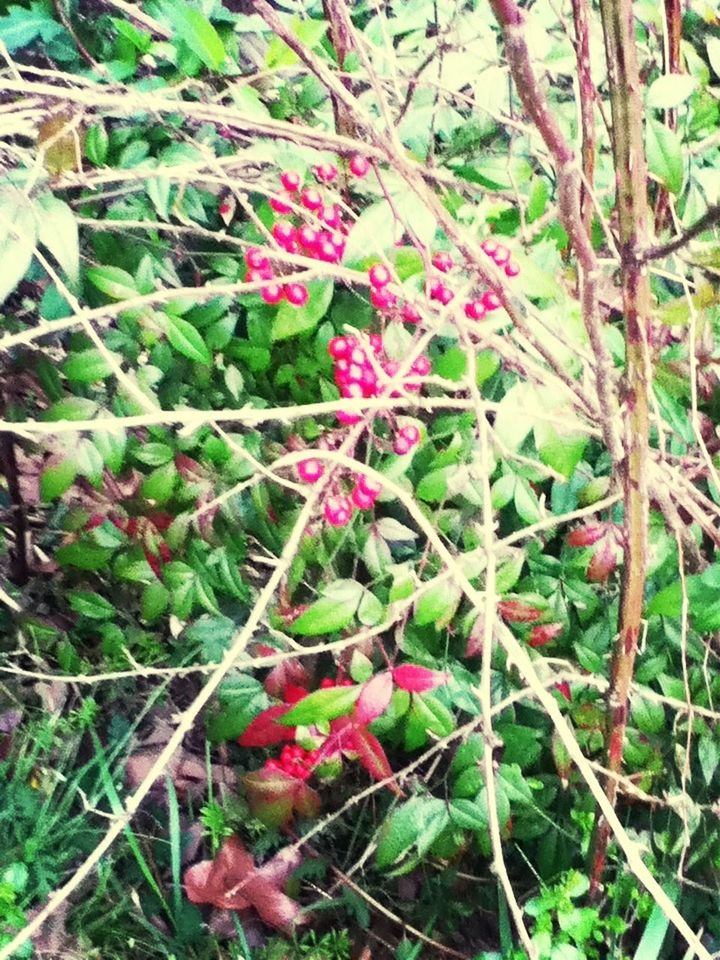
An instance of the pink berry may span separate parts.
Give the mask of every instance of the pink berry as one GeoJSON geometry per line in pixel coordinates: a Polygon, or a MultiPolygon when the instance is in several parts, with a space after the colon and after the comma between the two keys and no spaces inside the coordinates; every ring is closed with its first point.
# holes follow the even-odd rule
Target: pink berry
{"type": "Polygon", "coordinates": [[[296,231],[296,236],[298,241],[302,247],[308,250],[314,250],[317,244],[318,238],[318,233],[311,225],[304,225],[296,231]]]}
{"type": "Polygon", "coordinates": [[[245,259],[248,267],[252,269],[262,269],[270,265],[270,262],[264,251],[257,247],[249,247],[245,254],[245,259]]]}
{"type": "Polygon", "coordinates": [[[261,288],[261,298],[266,304],[273,305],[277,304],[283,299],[284,291],[282,285],[275,283],[270,283],[261,288]]]}
{"type": "Polygon", "coordinates": [[[487,239],[481,243],[481,248],[488,256],[493,257],[498,249],[498,244],[496,240],[491,239],[487,239]]]}
{"type": "Polygon", "coordinates": [[[283,171],[280,177],[280,181],[285,190],[289,192],[295,192],[300,189],[301,181],[301,177],[296,171],[283,171]]]}
{"type": "Polygon", "coordinates": [[[421,355],[413,363],[411,368],[412,372],[421,376],[425,376],[429,374],[431,370],[431,363],[428,357],[421,355]]]}
{"type": "Polygon", "coordinates": [[[378,288],[374,288],[371,293],[371,303],[376,309],[383,310],[392,309],[397,303],[397,298],[394,294],[383,287],[378,288]]]}
{"type": "Polygon", "coordinates": [[[330,241],[333,245],[336,251],[338,260],[342,259],[345,249],[345,240],[343,234],[339,231],[333,231],[330,235],[330,241]]]}
{"type": "Polygon", "coordinates": [[[435,253],[432,259],[432,264],[439,270],[444,273],[448,272],[453,268],[454,264],[453,259],[449,253],[442,251],[435,253]]]}
{"type": "Polygon", "coordinates": [[[246,271],[244,278],[244,282],[257,282],[272,279],[274,275],[272,269],[269,264],[267,266],[257,269],[253,269],[246,271]]]}
{"type": "Polygon", "coordinates": [[[518,276],[520,272],[520,267],[518,263],[510,259],[505,266],[504,271],[507,277],[512,278],[518,276]]]}
{"type": "Polygon", "coordinates": [[[335,205],[330,206],[322,206],[318,211],[317,215],[319,219],[323,221],[326,225],[332,229],[336,229],[340,227],[341,220],[340,209],[335,205]]]}
{"type": "Polygon", "coordinates": [[[302,481],[309,483],[316,483],[324,474],[324,467],[323,462],[315,458],[312,458],[298,463],[297,468],[298,475],[302,481]]]}
{"type": "Polygon", "coordinates": [[[404,437],[410,445],[411,447],[419,443],[420,437],[420,432],[417,426],[411,424],[404,427],[400,430],[400,436],[404,437]]]}
{"type": "Polygon", "coordinates": [[[285,201],[282,197],[276,196],[270,198],[269,203],[270,206],[273,211],[280,214],[288,214],[292,212],[292,206],[285,201]]]}
{"type": "Polygon", "coordinates": [[[325,518],[331,526],[340,527],[347,525],[352,517],[352,504],[348,497],[341,495],[328,497],[324,505],[323,510],[325,518]]]}
{"type": "Polygon", "coordinates": [[[382,352],[383,348],[383,344],[382,337],[378,334],[369,334],[369,342],[374,354],[378,355],[382,352]]]}
{"type": "Polygon", "coordinates": [[[384,371],[389,378],[394,377],[398,373],[399,367],[399,363],[394,360],[388,360],[383,366],[384,371]]]}
{"type": "Polygon", "coordinates": [[[449,304],[454,297],[454,292],[441,281],[436,281],[431,284],[429,293],[431,298],[438,301],[445,306],[449,304]]]}
{"type": "Polygon", "coordinates": [[[362,374],[359,383],[363,390],[363,395],[366,397],[376,396],[377,392],[377,377],[372,368],[366,366],[362,368],[362,374]]]}
{"type": "Polygon", "coordinates": [[[295,229],[292,223],[287,220],[279,220],[272,226],[272,234],[276,241],[283,246],[285,246],[293,241],[295,237],[295,229]]]}
{"type": "Polygon", "coordinates": [[[360,474],[357,478],[357,487],[361,490],[368,496],[376,499],[382,491],[382,484],[370,478],[364,474],[360,474]]]}
{"type": "Polygon", "coordinates": [[[401,315],[403,320],[408,323],[416,324],[420,321],[421,317],[418,311],[412,304],[407,303],[402,307],[401,315]]]}
{"type": "Polygon", "coordinates": [[[510,250],[505,246],[498,243],[497,249],[492,258],[496,265],[503,266],[510,260],[510,250]]]}
{"type": "Polygon", "coordinates": [[[333,164],[325,162],[318,165],[314,168],[314,173],[318,181],[328,184],[333,182],[337,178],[338,174],[337,167],[333,164]]]}
{"type": "Polygon", "coordinates": [[[309,291],[305,285],[298,283],[292,283],[285,286],[285,296],[287,300],[291,305],[299,307],[304,306],[307,302],[309,298],[309,291]]]}
{"type": "Polygon", "coordinates": [[[464,309],[465,314],[468,319],[475,320],[482,320],[486,314],[486,309],[482,299],[476,299],[465,304],[464,309]]]}
{"type": "Polygon", "coordinates": [[[327,349],[330,356],[335,359],[345,357],[351,348],[351,346],[348,342],[348,338],[341,336],[332,337],[328,344],[327,349]]]}
{"type": "Polygon", "coordinates": [[[323,239],[318,242],[316,250],[317,257],[324,262],[333,263],[337,262],[338,258],[338,252],[332,242],[328,239],[323,239]]]}
{"type": "Polygon", "coordinates": [[[353,505],[361,510],[369,510],[374,506],[375,498],[367,494],[357,486],[353,490],[351,496],[353,505]]]}
{"type": "Polygon", "coordinates": [[[363,392],[360,383],[354,380],[352,381],[348,378],[346,383],[342,385],[340,391],[343,398],[350,399],[359,399],[363,397],[363,392]]]}
{"type": "Polygon", "coordinates": [[[370,163],[364,156],[357,154],[350,159],[349,166],[350,171],[355,177],[362,178],[366,176],[370,169],[370,163]]]}
{"type": "Polygon", "coordinates": [[[369,268],[368,275],[371,286],[377,289],[385,287],[392,280],[392,276],[389,270],[382,264],[378,263],[369,268]]]}
{"type": "Polygon", "coordinates": [[[341,424],[346,425],[353,425],[359,423],[363,417],[359,415],[347,412],[339,409],[336,413],[336,417],[341,424]]]}
{"type": "Polygon", "coordinates": [[[501,305],[500,297],[493,291],[486,291],[481,298],[486,311],[490,312],[498,309],[501,305]]]}
{"type": "Polygon", "coordinates": [[[363,377],[364,367],[358,364],[350,362],[347,372],[346,378],[347,384],[360,384],[363,377]]]}
{"type": "Polygon", "coordinates": [[[394,439],[393,448],[394,453],[400,456],[405,455],[410,452],[411,448],[410,444],[404,436],[399,435],[394,439]]]}
{"type": "Polygon", "coordinates": [[[313,211],[318,210],[322,205],[322,197],[318,190],[314,188],[305,188],[301,194],[301,204],[307,209],[313,211]]]}

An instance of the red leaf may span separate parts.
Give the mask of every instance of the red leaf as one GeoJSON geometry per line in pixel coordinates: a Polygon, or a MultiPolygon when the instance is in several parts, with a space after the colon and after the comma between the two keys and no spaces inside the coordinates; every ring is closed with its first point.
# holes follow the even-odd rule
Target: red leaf
{"type": "Polygon", "coordinates": [[[562,681],[555,685],[555,689],[561,694],[567,702],[572,702],[572,694],[570,686],[568,681],[562,681]]]}
{"type": "Polygon", "coordinates": [[[402,689],[414,693],[420,693],[428,691],[442,685],[448,681],[449,674],[432,670],[417,665],[405,664],[393,669],[392,678],[395,684],[402,689]]]}
{"type": "Polygon", "coordinates": [[[498,611],[503,619],[509,622],[526,623],[537,620],[541,616],[543,611],[538,608],[529,605],[517,600],[508,600],[498,602],[498,611]]]}
{"type": "MultiPolygon", "coordinates": [[[[374,780],[381,781],[391,776],[393,772],[383,748],[375,736],[364,727],[353,727],[349,745],[358,755],[360,762],[374,780]]],[[[388,784],[389,789],[398,796],[402,796],[402,792],[394,781],[388,784]]]]}
{"type": "Polygon", "coordinates": [[[535,626],[531,631],[528,641],[529,646],[536,648],[543,646],[555,639],[564,629],[562,623],[552,623],[535,626]]]}
{"type": "Polygon", "coordinates": [[[271,696],[280,699],[284,699],[284,694],[287,686],[300,687],[307,689],[310,685],[310,677],[304,666],[298,660],[287,660],[274,667],[265,678],[264,687],[267,693],[271,696]]]}
{"type": "Polygon", "coordinates": [[[353,717],[357,723],[364,726],[381,715],[387,708],[391,700],[393,688],[393,675],[388,671],[383,671],[364,683],[360,694],[355,706],[353,717]]]}
{"type": "Polygon", "coordinates": [[[591,524],[574,529],[568,536],[566,541],[569,547],[582,547],[591,546],[603,537],[606,531],[606,526],[603,524],[591,524]]]}
{"type": "Polygon", "coordinates": [[[295,740],[295,728],[281,725],[275,721],[290,709],[289,705],[282,704],[273,706],[261,712],[249,725],[238,739],[239,745],[246,747],[263,747],[273,745],[286,740],[295,740]]]}

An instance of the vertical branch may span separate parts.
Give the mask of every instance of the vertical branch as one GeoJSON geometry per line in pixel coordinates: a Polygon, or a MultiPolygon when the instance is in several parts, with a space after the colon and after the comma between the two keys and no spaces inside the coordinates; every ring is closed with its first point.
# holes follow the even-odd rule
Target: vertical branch
{"type": "MultiPolygon", "coordinates": [[[[625,555],[622,582],[619,628],[612,659],[609,691],[606,741],[608,777],[604,786],[608,801],[614,805],[623,758],[623,750],[638,637],[641,626],[647,565],[648,482],[648,402],[650,374],[647,347],[647,334],[651,303],[648,273],[638,256],[648,239],[647,170],[643,139],[643,110],[636,49],[632,0],[600,0],[609,82],[612,117],[612,142],[616,175],[619,240],[626,349],[625,395],[626,417],[626,457],[621,467],[624,496],[625,528],[625,555]]],[[[611,828],[605,816],[599,812],[593,844],[591,868],[591,896],[597,898],[600,892],[611,828]]]]}
{"type": "MultiPolygon", "coordinates": [[[[682,72],[681,63],[681,43],[682,17],[681,0],[664,0],[664,69],[666,74],[677,74],[682,72]]],[[[658,189],[655,205],[655,232],[660,234],[665,224],[669,209],[669,195],[666,186],[660,185],[658,189]]],[[[665,111],[666,123],[670,129],[675,130],[677,126],[677,110],[673,108],[665,111]]]]}
{"type": "Polygon", "coordinates": [[[25,508],[19,483],[18,468],[13,435],[8,432],[0,432],[0,464],[6,479],[10,503],[11,523],[14,535],[14,546],[10,552],[11,556],[11,566],[10,579],[18,586],[24,585],[29,580],[28,547],[28,529],[25,508]]]}
{"type": "Polygon", "coordinates": [[[586,233],[590,236],[593,214],[593,203],[591,193],[594,179],[595,157],[595,141],[594,108],[596,92],[591,73],[590,60],[590,30],[587,5],[587,0],[572,0],[573,17],[575,38],[575,49],[578,73],[582,146],[582,163],[583,181],[580,200],[582,224],[586,233]]]}

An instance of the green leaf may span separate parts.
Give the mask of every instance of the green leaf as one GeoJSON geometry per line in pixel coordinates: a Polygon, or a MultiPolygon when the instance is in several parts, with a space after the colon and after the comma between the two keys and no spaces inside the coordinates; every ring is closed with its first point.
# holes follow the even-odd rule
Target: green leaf
{"type": "Polygon", "coordinates": [[[28,200],[22,192],[13,187],[5,187],[0,190],[0,262],[2,266],[0,273],[0,304],[2,304],[26,274],[31,262],[37,237],[37,221],[28,200]]]}
{"type": "Polygon", "coordinates": [[[461,380],[466,373],[467,365],[467,355],[465,351],[459,347],[455,346],[450,348],[435,361],[433,372],[440,377],[457,382],[461,380]]]}
{"type": "Polygon", "coordinates": [[[173,450],[168,444],[157,442],[148,442],[141,446],[134,454],[135,458],[146,465],[155,467],[168,463],[173,457],[173,450]]]}
{"type": "Polygon", "coordinates": [[[346,265],[356,264],[378,256],[391,248],[403,235],[403,226],[395,217],[391,204],[386,200],[380,200],[366,207],[358,218],[348,236],[343,260],[346,265]]]}
{"type": "Polygon", "coordinates": [[[165,503],[172,497],[178,478],[178,472],[174,462],[168,462],[152,471],[144,480],[141,487],[141,493],[144,498],[159,504],[165,503]]]}
{"type": "Polygon", "coordinates": [[[357,685],[328,688],[317,690],[305,697],[296,704],[283,716],[278,719],[281,724],[289,726],[308,726],[328,722],[336,718],[351,713],[355,703],[361,691],[361,686],[357,685]]]}
{"type": "Polygon", "coordinates": [[[698,744],[698,756],[705,783],[709,786],[712,780],[720,760],[720,751],[717,744],[711,735],[705,735],[700,737],[698,744]]]}
{"type": "Polygon", "coordinates": [[[321,319],[325,316],[333,297],[334,283],[331,279],[308,283],[309,300],[304,307],[294,307],[285,300],[280,304],[272,326],[272,341],[279,341],[305,333],[315,328],[321,319]]]}
{"type": "Polygon", "coordinates": [[[662,705],[645,699],[641,697],[637,697],[633,699],[631,710],[632,718],[636,726],[641,733],[648,734],[658,734],[665,728],[665,712],[662,705]]]}
{"type": "Polygon", "coordinates": [[[69,397],[54,404],[42,414],[42,419],[46,421],[60,421],[64,420],[75,421],[91,419],[98,410],[98,404],[86,398],[78,397],[69,397]]]}
{"type": "MultiPolygon", "coordinates": [[[[84,384],[102,380],[108,377],[112,372],[112,367],[101,351],[95,348],[90,348],[79,352],[69,354],[62,366],[62,373],[72,382],[84,384]]],[[[115,358],[120,359],[116,354],[112,354],[115,358]]]]}
{"type": "Polygon", "coordinates": [[[684,179],[684,166],[681,141],[677,133],[650,116],[646,124],[646,145],[649,171],[661,181],[671,193],[678,194],[682,191],[684,179]]]}
{"type": "Polygon", "coordinates": [[[86,275],[92,284],[99,290],[113,300],[120,301],[137,297],[138,293],[134,279],[127,271],[111,265],[89,268],[86,275]]]}
{"type": "Polygon", "coordinates": [[[450,803],[450,817],[452,822],[464,829],[475,831],[487,831],[489,822],[486,804],[482,805],[475,800],[467,798],[457,798],[450,803]]]}
{"type": "Polygon", "coordinates": [[[166,331],[168,340],[175,349],[190,360],[208,365],[212,364],[212,356],[197,329],[189,322],[179,317],[173,316],[168,316],[166,322],[166,331]]]}
{"type": "Polygon", "coordinates": [[[182,39],[203,64],[211,70],[217,70],[222,64],[226,55],[222,39],[207,17],[198,10],[185,4],[179,6],[175,0],[172,4],[167,4],[165,10],[172,10],[171,17],[177,36],[182,39]]]}
{"type": "Polygon", "coordinates": [[[127,443],[127,434],[123,428],[117,431],[99,430],[92,432],[92,439],[107,468],[114,473],[118,473],[122,467],[127,443]]]}
{"type": "Polygon", "coordinates": [[[448,624],[456,612],[462,596],[461,588],[443,577],[433,586],[421,595],[415,603],[413,621],[420,626],[435,625],[436,629],[441,629],[448,624]]]}
{"type": "Polygon", "coordinates": [[[4,43],[11,54],[22,48],[27,46],[39,37],[47,44],[60,34],[64,33],[64,29],[61,24],[54,20],[48,4],[40,0],[34,0],[28,8],[18,5],[12,5],[2,9],[7,9],[7,15],[0,18],[0,40],[4,43]]]}
{"type": "Polygon", "coordinates": [[[113,618],[116,614],[115,607],[107,600],[97,593],[88,591],[73,591],[68,597],[71,608],[76,612],[90,619],[101,621],[107,620],[113,618]]]}
{"type": "Polygon", "coordinates": [[[364,591],[360,583],[352,580],[340,580],[331,584],[326,588],[322,597],[307,608],[291,626],[290,632],[308,636],[319,635],[336,632],[349,625],[353,620],[364,591]]]}
{"type": "Polygon", "coordinates": [[[79,283],[79,236],[76,218],[68,204],[51,194],[42,194],[36,202],[39,227],[38,236],[39,243],[46,247],[66,274],[71,283],[75,285],[79,283]]]}
{"type": "Polygon", "coordinates": [[[48,466],[43,470],[40,480],[40,496],[42,501],[47,502],[52,501],[67,491],[74,481],[77,475],[77,466],[73,459],[68,457],[58,463],[48,466]]]}
{"type": "Polygon", "coordinates": [[[688,98],[698,88],[697,80],[689,74],[681,74],[675,73],[659,76],[649,87],[647,93],[647,103],[651,108],[660,109],[671,109],[676,107],[688,98]]]}
{"type": "MultiPolygon", "coordinates": [[[[662,954],[663,945],[669,924],[669,920],[661,906],[656,903],[653,908],[633,957],[633,960],[657,960],[662,954]]],[[[663,882],[663,889],[673,904],[677,903],[681,892],[681,888],[679,883],[672,879],[663,882]]]]}
{"type": "Polygon", "coordinates": [[[587,445],[587,437],[578,433],[566,433],[561,435],[553,425],[546,422],[535,426],[534,431],[535,442],[541,461],[569,479],[580,461],[587,445]]]}
{"type": "Polygon", "coordinates": [[[101,547],[89,540],[85,539],[58,547],[55,553],[55,558],[61,566],[71,566],[88,571],[96,571],[106,567],[113,553],[114,548],[101,547]]]}
{"type": "Polygon", "coordinates": [[[675,581],[664,588],[654,595],[647,605],[646,612],[647,616],[654,615],[677,617],[681,615],[682,610],[683,596],[682,585],[679,581],[675,581]]]}
{"type": "Polygon", "coordinates": [[[395,865],[402,856],[414,846],[421,844],[426,850],[446,826],[449,818],[445,802],[439,798],[429,797],[414,797],[397,807],[385,821],[381,829],[376,852],[377,866],[381,869],[387,869],[395,865]]]}
{"type": "MultiPolygon", "coordinates": [[[[316,20],[309,18],[302,19],[293,16],[289,24],[290,31],[303,45],[311,50],[318,46],[322,40],[328,28],[327,22],[323,20],[316,20]]],[[[299,62],[299,57],[279,36],[273,36],[268,45],[266,56],[266,64],[269,69],[277,69],[292,66],[299,62]]]]}
{"type": "Polygon", "coordinates": [[[170,594],[166,587],[158,581],[149,583],[144,587],[141,599],[141,615],[144,620],[149,623],[156,621],[166,610],[170,601],[170,594]]]}

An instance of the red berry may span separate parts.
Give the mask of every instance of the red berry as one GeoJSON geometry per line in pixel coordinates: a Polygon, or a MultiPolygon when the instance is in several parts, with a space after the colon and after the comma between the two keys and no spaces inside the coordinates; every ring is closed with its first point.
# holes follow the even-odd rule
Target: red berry
{"type": "Polygon", "coordinates": [[[331,497],[325,502],[323,510],[326,521],[332,526],[339,527],[345,526],[349,523],[352,516],[352,505],[348,497],[341,495],[331,497]]]}
{"type": "Polygon", "coordinates": [[[376,263],[368,270],[368,275],[370,283],[374,288],[380,288],[384,287],[391,282],[392,276],[387,267],[380,263],[376,263]]]}
{"type": "Polygon", "coordinates": [[[252,247],[247,249],[245,255],[245,259],[248,267],[252,269],[263,269],[270,266],[270,262],[264,251],[257,247],[252,247]]]}
{"type": "Polygon", "coordinates": [[[472,320],[482,320],[486,314],[486,309],[482,299],[476,299],[465,304],[464,310],[466,317],[472,320]]]}
{"type": "Polygon", "coordinates": [[[357,487],[361,490],[368,496],[376,499],[382,491],[382,484],[379,482],[372,479],[364,474],[360,474],[357,478],[357,487]]]}
{"type": "Polygon", "coordinates": [[[298,463],[297,468],[298,475],[303,482],[312,483],[316,483],[324,474],[324,465],[319,459],[311,458],[298,463]]]}
{"type": "Polygon", "coordinates": [[[307,209],[313,211],[318,210],[322,205],[322,197],[318,190],[314,188],[305,188],[301,194],[301,204],[307,209]]]}
{"type": "Polygon", "coordinates": [[[510,260],[510,252],[508,248],[502,244],[498,244],[495,252],[492,256],[493,261],[499,266],[504,266],[510,260]]]}
{"type": "Polygon", "coordinates": [[[397,303],[397,297],[391,292],[383,287],[378,288],[374,288],[371,293],[371,303],[376,309],[383,310],[392,309],[397,303]]]}
{"type": "Polygon", "coordinates": [[[498,248],[498,242],[492,239],[487,239],[481,244],[481,248],[488,256],[493,257],[496,252],[498,248]]]}
{"type": "Polygon", "coordinates": [[[370,163],[364,156],[357,154],[350,159],[349,166],[350,171],[355,177],[362,178],[366,176],[370,169],[370,163]]]}
{"type": "Polygon", "coordinates": [[[333,245],[336,251],[338,260],[342,259],[346,246],[344,237],[342,233],[336,230],[330,234],[330,241],[333,245]]]}
{"type": "Polygon", "coordinates": [[[406,303],[403,307],[401,313],[402,319],[406,322],[416,324],[420,321],[421,317],[418,311],[412,304],[406,303]]]}
{"type": "Polygon", "coordinates": [[[296,231],[296,237],[301,246],[308,250],[314,250],[318,241],[318,232],[311,226],[306,224],[296,231]]]}
{"type": "Polygon", "coordinates": [[[360,415],[348,412],[339,409],[336,413],[337,420],[344,425],[353,425],[358,423],[363,419],[360,415]]]}
{"type": "Polygon", "coordinates": [[[409,443],[411,447],[417,445],[420,439],[420,432],[416,425],[407,425],[400,430],[399,434],[409,443]]]}
{"type": "Polygon", "coordinates": [[[439,270],[444,273],[446,273],[450,271],[454,265],[454,261],[450,254],[444,251],[440,251],[432,256],[432,264],[439,270]]]}
{"type": "Polygon", "coordinates": [[[361,510],[368,510],[372,508],[375,502],[375,498],[370,496],[357,486],[353,490],[351,495],[352,501],[355,507],[361,510]]]}
{"type": "Polygon", "coordinates": [[[493,291],[486,291],[482,297],[482,302],[486,311],[490,312],[498,309],[501,305],[500,297],[493,291]]]}
{"type": "Polygon", "coordinates": [[[292,206],[285,201],[281,196],[272,196],[269,201],[269,205],[274,212],[281,214],[287,214],[292,212],[292,206]]]}
{"type": "Polygon", "coordinates": [[[309,291],[305,285],[298,283],[292,283],[285,286],[285,296],[287,300],[291,305],[300,307],[305,305],[309,298],[309,291]]]}
{"type": "Polygon", "coordinates": [[[316,253],[319,259],[325,262],[333,263],[339,261],[338,252],[334,244],[328,239],[323,239],[318,242],[316,253]]]}
{"type": "Polygon", "coordinates": [[[300,188],[301,182],[301,177],[296,171],[283,171],[280,177],[280,181],[285,190],[291,192],[295,192],[300,188]]]}
{"type": "Polygon", "coordinates": [[[314,169],[314,173],[318,181],[328,184],[333,182],[337,178],[338,174],[337,167],[333,164],[327,162],[317,165],[314,169]]]}
{"type": "Polygon", "coordinates": [[[339,208],[335,205],[330,206],[324,206],[320,208],[317,215],[326,225],[332,229],[338,229],[341,223],[341,214],[339,208]]]}
{"type": "Polygon", "coordinates": [[[345,357],[351,348],[351,346],[348,342],[348,338],[341,336],[332,337],[328,344],[327,349],[329,354],[332,358],[337,359],[345,357]]]}
{"type": "Polygon", "coordinates": [[[250,283],[273,279],[273,270],[268,263],[268,266],[257,269],[251,269],[245,272],[244,281],[250,283]]]}
{"type": "Polygon", "coordinates": [[[441,281],[436,281],[431,284],[430,289],[430,295],[431,299],[437,300],[444,306],[448,305],[454,297],[454,292],[441,281]]]}
{"type": "Polygon", "coordinates": [[[505,266],[504,271],[507,277],[512,278],[518,276],[520,272],[520,266],[514,260],[509,260],[505,266]]]}
{"type": "Polygon", "coordinates": [[[277,304],[283,299],[284,293],[284,288],[279,284],[274,282],[265,285],[261,290],[261,298],[266,304],[273,305],[277,304]]]}
{"type": "Polygon", "coordinates": [[[336,682],[331,678],[324,678],[320,681],[319,688],[324,689],[332,688],[336,686],[336,682]]]}
{"type": "Polygon", "coordinates": [[[272,226],[272,233],[274,238],[283,246],[285,246],[295,239],[295,228],[291,222],[287,220],[279,220],[272,226]]]}
{"type": "Polygon", "coordinates": [[[283,694],[283,702],[287,704],[294,704],[305,698],[308,694],[308,690],[300,686],[292,684],[287,684],[284,689],[283,694]]]}

